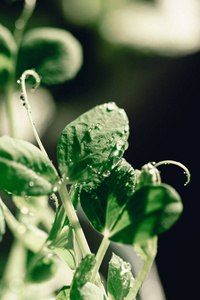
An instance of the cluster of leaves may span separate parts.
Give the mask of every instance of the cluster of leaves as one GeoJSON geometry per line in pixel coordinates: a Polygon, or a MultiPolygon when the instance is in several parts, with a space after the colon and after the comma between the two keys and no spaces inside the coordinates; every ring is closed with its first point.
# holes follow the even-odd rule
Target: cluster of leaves
{"type": "Polygon", "coordinates": [[[11,77],[16,82],[17,80],[25,70],[34,68],[42,78],[42,84],[51,85],[61,83],[71,79],[77,74],[82,64],[82,48],[78,40],[69,32],[63,29],[48,27],[31,29],[24,34],[22,42],[18,46],[18,40],[16,40],[14,36],[7,28],[0,24],[0,87],[3,88],[8,84],[11,77]]]}
{"type": "MultiPolygon", "coordinates": [[[[152,239],[170,228],[178,219],[182,211],[182,203],[179,195],[171,186],[161,183],[160,174],[153,164],[149,163],[142,167],[141,171],[135,169],[122,157],[128,146],[129,126],[127,115],[124,110],[117,107],[115,103],[111,102],[97,106],[82,115],[77,119],[66,126],[59,139],[57,151],[60,176],[50,160],[35,146],[22,140],[5,136],[0,138],[0,189],[11,196],[18,208],[32,206],[37,211],[38,199],[49,196],[60,190],[62,185],[71,184],[70,196],[75,208],[79,202],[93,227],[109,240],[126,244],[136,244],[140,254],[145,261],[146,246],[152,239]]],[[[23,234],[16,233],[16,226],[22,225],[20,222],[14,226],[13,233],[18,238],[32,251],[36,253],[36,261],[41,261],[28,270],[27,278],[33,278],[37,267],[41,270],[44,252],[41,259],[41,247],[48,249],[48,253],[58,256],[67,263],[70,268],[76,270],[71,286],[64,287],[55,299],[78,299],[82,300],[95,299],[106,299],[105,294],[94,283],[90,282],[91,273],[96,262],[93,255],[89,255],[84,258],[77,268],[79,262],[74,243],[74,233],[62,205],[61,208],[56,210],[54,224],[48,233],[41,233],[41,229],[23,224],[24,228],[23,234]],[[28,237],[33,243],[27,243],[28,237]]],[[[128,265],[114,254],[109,265],[108,280],[108,299],[125,299],[134,284],[133,276],[128,265]]],[[[1,222],[1,234],[5,231],[3,216],[12,229],[12,221],[8,212],[2,203],[1,222]]],[[[52,275],[52,260],[44,265],[48,273],[52,275]]],[[[39,280],[46,280],[45,275],[39,280]]]]}

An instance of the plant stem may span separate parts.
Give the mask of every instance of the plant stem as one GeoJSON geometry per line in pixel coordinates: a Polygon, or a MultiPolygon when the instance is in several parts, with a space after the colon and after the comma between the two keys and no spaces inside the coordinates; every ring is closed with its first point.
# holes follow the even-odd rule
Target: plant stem
{"type": "Polygon", "coordinates": [[[12,63],[13,67],[11,73],[10,71],[10,76],[9,81],[6,87],[6,104],[7,113],[9,124],[9,128],[10,134],[12,137],[16,137],[16,133],[14,123],[14,115],[12,101],[13,93],[15,84],[16,72],[19,49],[22,41],[23,35],[24,32],[27,24],[34,10],[36,4],[36,0],[25,0],[23,11],[18,19],[15,23],[14,37],[16,42],[17,47],[16,51],[12,54],[12,63]]]}
{"type": "Polygon", "coordinates": [[[107,250],[110,244],[110,242],[107,237],[104,236],[104,237],[99,248],[95,258],[96,258],[96,263],[94,268],[93,271],[91,279],[91,282],[94,282],[97,274],[99,270],[101,264],[107,250]]]}
{"type": "Polygon", "coordinates": [[[142,285],[149,271],[156,256],[157,252],[157,244],[158,240],[157,236],[154,236],[154,237],[146,241],[143,246],[138,244],[139,247],[142,252],[142,256],[138,253],[140,257],[144,260],[144,264],[143,267],[135,281],[134,284],[129,293],[126,297],[125,300],[131,300],[135,299],[138,293],[138,292],[142,285]]]}
{"type": "Polygon", "coordinates": [[[64,207],[67,215],[69,219],[70,224],[73,228],[75,232],[77,241],[83,255],[84,256],[91,253],[90,249],[87,242],[84,234],[79,221],[76,213],[72,203],[68,192],[65,184],[67,183],[63,182],[59,190],[59,194],[64,207]]]}
{"type": "Polygon", "coordinates": [[[134,283],[134,285],[129,293],[125,299],[126,300],[131,300],[135,299],[138,293],[138,292],[142,285],[151,267],[154,260],[154,258],[152,257],[148,257],[146,261],[145,260],[144,265],[142,269],[139,274],[134,283]]]}
{"type": "Polygon", "coordinates": [[[3,278],[6,282],[10,283],[13,279],[22,279],[25,273],[25,269],[27,256],[27,251],[24,247],[21,241],[17,239],[15,239],[12,245],[11,251],[10,251],[8,259],[4,273],[3,278]]]}
{"type": "MultiPolygon", "coordinates": [[[[66,182],[64,181],[61,185],[59,192],[58,190],[63,205],[65,209],[65,211],[69,219],[70,224],[73,228],[75,232],[76,238],[77,241],[83,256],[86,256],[87,254],[91,254],[91,252],[88,244],[81,226],[75,210],[66,187],[66,182]]],[[[97,269],[95,277],[95,281],[97,285],[104,293],[107,299],[107,296],[99,274],[97,273],[99,269],[97,269]]]]}
{"type": "Polygon", "coordinates": [[[15,24],[14,37],[18,47],[19,48],[21,44],[23,36],[23,34],[25,30],[27,24],[35,8],[36,2],[36,0],[25,0],[24,5],[24,7],[21,14],[17,20],[16,20],[15,24]]]}

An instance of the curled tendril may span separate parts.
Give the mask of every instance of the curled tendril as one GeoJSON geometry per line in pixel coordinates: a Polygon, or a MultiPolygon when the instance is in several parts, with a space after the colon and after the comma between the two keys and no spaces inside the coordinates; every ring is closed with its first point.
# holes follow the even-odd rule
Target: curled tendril
{"type": "Polygon", "coordinates": [[[32,87],[32,91],[36,90],[40,84],[41,79],[40,77],[35,70],[31,69],[32,70],[28,70],[24,71],[18,82],[21,84],[22,93],[21,94],[21,99],[23,102],[23,104],[27,111],[29,121],[35,137],[40,148],[43,153],[47,156],[48,156],[42,144],[36,129],[31,116],[31,111],[26,90],[26,86],[25,82],[31,75],[35,80],[35,84],[33,88],[32,87]]]}
{"type": "Polygon", "coordinates": [[[185,174],[186,174],[187,178],[187,180],[184,185],[186,186],[190,181],[191,175],[187,167],[181,163],[176,161],[170,160],[163,160],[165,161],[161,161],[155,164],[154,165],[155,169],[156,168],[159,166],[168,164],[172,164],[178,166],[183,169],[185,174]]]}

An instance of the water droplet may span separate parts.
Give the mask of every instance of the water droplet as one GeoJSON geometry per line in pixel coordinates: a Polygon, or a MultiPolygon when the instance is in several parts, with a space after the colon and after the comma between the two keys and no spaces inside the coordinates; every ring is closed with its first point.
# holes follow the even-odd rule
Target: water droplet
{"type": "Polygon", "coordinates": [[[57,192],[58,188],[56,187],[54,187],[53,190],[53,192],[57,192]]]}
{"type": "Polygon", "coordinates": [[[24,214],[28,214],[29,211],[27,207],[22,207],[20,210],[21,213],[24,214]]]}
{"type": "Polygon", "coordinates": [[[32,187],[34,186],[34,182],[30,181],[32,182],[29,182],[29,186],[32,187]]]}
{"type": "Polygon", "coordinates": [[[108,170],[102,174],[104,178],[105,177],[109,177],[111,174],[112,173],[108,170]]]}
{"type": "Polygon", "coordinates": [[[69,179],[68,175],[66,178],[67,182],[69,179]]]}
{"type": "Polygon", "coordinates": [[[25,24],[24,20],[22,19],[18,19],[17,21],[16,19],[15,26],[18,30],[19,28],[19,30],[24,28],[25,24]]]}
{"type": "Polygon", "coordinates": [[[107,105],[107,110],[108,112],[114,110],[115,106],[115,103],[113,102],[109,102],[107,105]]]}
{"type": "Polygon", "coordinates": [[[16,83],[21,84],[21,80],[20,79],[16,81],[18,82],[16,83]]]}
{"type": "Polygon", "coordinates": [[[17,230],[18,234],[22,235],[23,234],[26,232],[26,227],[23,225],[19,225],[17,228],[17,230]]]}

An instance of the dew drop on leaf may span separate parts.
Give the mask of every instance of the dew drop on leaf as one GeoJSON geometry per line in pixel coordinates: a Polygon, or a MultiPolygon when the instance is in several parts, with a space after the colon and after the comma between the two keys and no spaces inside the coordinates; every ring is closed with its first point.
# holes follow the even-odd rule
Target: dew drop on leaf
{"type": "Polygon", "coordinates": [[[111,174],[112,173],[108,170],[102,174],[104,178],[105,177],[109,177],[111,174]]]}
{"type": "Polygon", "coordinates": [[[115,107],[115,103],[113,102],[109,102],[111,103],[108,103],[107,107],[107,111],[112,111],[115,107]]]}

